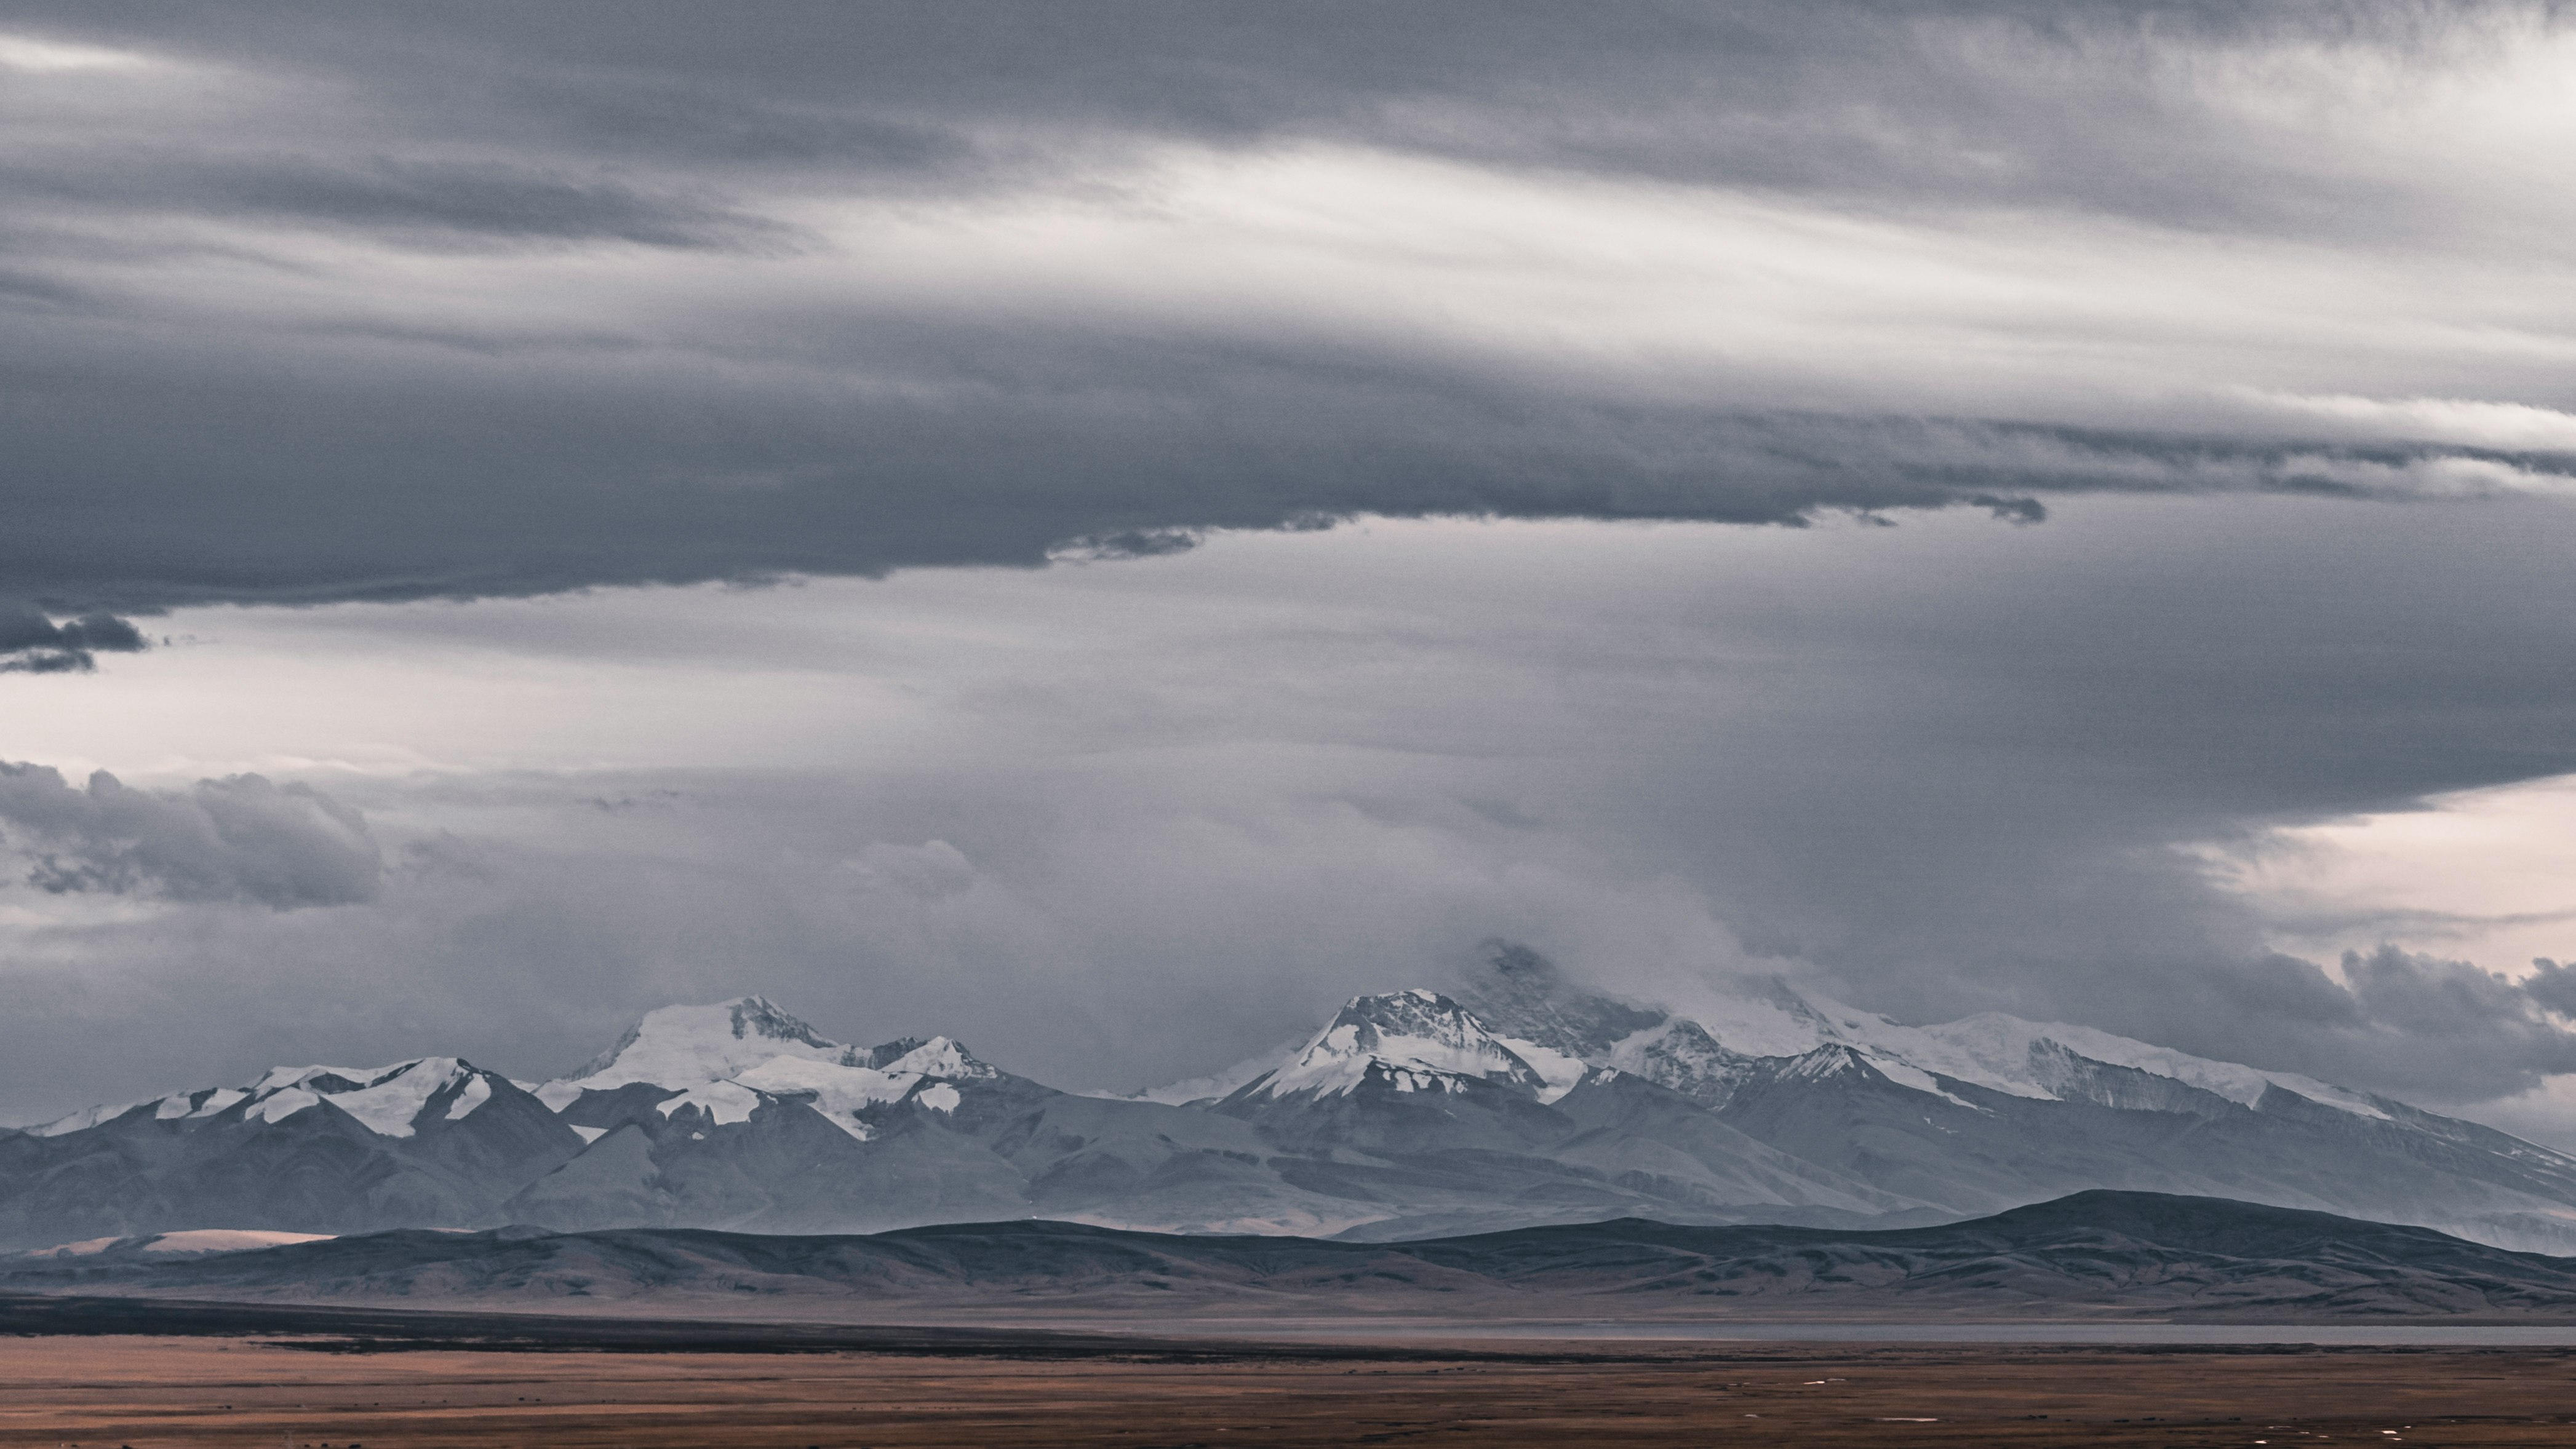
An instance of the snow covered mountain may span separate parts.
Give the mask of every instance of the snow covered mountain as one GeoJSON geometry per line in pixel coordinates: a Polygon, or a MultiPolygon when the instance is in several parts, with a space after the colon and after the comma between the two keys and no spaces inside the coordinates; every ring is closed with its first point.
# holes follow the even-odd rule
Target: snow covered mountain
{"type": "Polygon", "coordinates": [[[1377,1081],[1399,1092],[1462,1092],[1479,1083],[1550,1101],[1568,1091],[1583,1074],[1582,1063],[1527,1041],[1504,1041],[1449,998],[1427,990],[1413,989],[1386,995],[1354,999],[1290,1061],[1262,1072],[1235,1094],[1254,1097],[1345,1096],[1377,1081]]]}
{"type": "Polygon", "coordinates": [[[0,1243],[24,1245],[191,1229],[230,1228],[325,1233],[489,1221],[518,1184],[551,1169],[581,1150],[581,1137],[537,1099],[506,1078],[455,1058],[433,1057],[368,1069],[322,1066],[278,1067],[241,1086],[199,1089],[115,1107],[95,1108],[0,1139],[0,1243]]]}
{"type": "Polygon", "coordinates": [[[1918,1028],[1766,983],[1696,1020],[1624,1005],[1570,987],[1547,961],[1521,948],[1498,945],[1460,999],[1502,1036],[1525,1035],[1589,1062],[1665,1085],[1753,1138],[1949,1214],[1984,1213],[2094,1187],[2206,1194],[2443,1228],[2478,1240],[2537,1251],[2576,1252],[2576,1159],[2474,1124],[2305,1077],[2213,1060],[2079,1026],[1986,1014],[1918,1028]]]}
{"type": "Polygon", "coordinates": [[[573,1076],[537,1086],[534,1094],[593,1142],[625,1117],[618,1103],[652,1097],[652,1110],[664,1119],[693,1108],[718,1125],[745,1122],[767,1102],[801,1102],[859,1141],[872,1136],[871,1110],[911,1101],[933,1111],[953,1111],[960,1099],[955,1084],[999,1076],[949,1038],[907,1039],[864,1050],[828,1041],[763,998],[755,996],[715,1005],[666,1007],[649,1013],[614,1047],[573,1076]],[[638,1087],[677,1089],[669,1094],[630,1092],[638,1087]]]}
{"type": "Polygon", "coordinates": [[[700,1227],[823,1233],[1031,1216],[1171,1231],[1402,1237],[1636,1215],[1679,1222],[1897,1226],[1967,1217],[2096,1187],[2204,1194],[2441,1228],[2509,1247],[2576,1250],[2576,1160],[2490,1130],[2303,1077],[2206,1059],[2076,1026],[1990,1015],[1917,1028],[1767,984],[1683,1016],[1576,988],[1534,952],[1500,946],[1460,981],[1354,999],[1311,1037],[1212,1077],[1123,1098],[1068,1094],[995,1068],[944,1036],[858,1047],[831,1041],[761,997],[650,1012],[611,1049],[568,1078],[526,1085],[448,1057],[375,1068],[280,1067],[251,1082],[94,1110],[0,1137],[0,1249],[196,1229],[338,1234],[393,1226],[700,1227]]]}

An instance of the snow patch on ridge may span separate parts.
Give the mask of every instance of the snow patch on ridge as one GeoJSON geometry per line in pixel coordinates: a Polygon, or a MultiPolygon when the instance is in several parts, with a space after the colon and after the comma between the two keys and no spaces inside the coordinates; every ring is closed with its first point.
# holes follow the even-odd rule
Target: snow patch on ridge
{"type": "Polygon", "coordinates": [[[273,1124],[319,1104],[322,1099],[318,1093],[299,1087],[289,1087],[274,1092],[254,1104],[245,1113],[245,1119],[273,1124]]]}
{"type": "Polygon", "coordinates": [[[446,1121],[462,1120],[490,1099],[492,1090],[489,1079],[478,1073],[468,1081],[464,1088],[450,1104],[445,1114],[446,1121]]]}
{"type": "Polygon", "coordinates": [[[60,1118],[23,1129],[30,1135],[41,1137],[55,1137],[101,1125],[145,1105],[142,1101],[110,1105],[102,1104],[79,1110],[60,1118]]]}
{"type": "Polygon", "coordinates": [[[697,1084],[659,1103],[657,1109],[666,1119],[685,1107],[695,1107],[705,1112],[714,1124],[723,1125],[746,1122],[760,1105],[761,1093],[731,1080],[697,1084]]]}
{"type": "Polygon", "coordinates": [[[1584,1060],[1529,1041],[1507,1037],[1495,1037],[1499,1044],[1529,1065],[1541,1080],[1542,1086],[1537,1098],[1544,1103],[1554,1103],[1580,1083],[1589,1068],[1584,1060]]]}
{"type": "Polygon", "coordinates": [[[431,1098],[470,1074],[456,1058],[426,1058],[399,1068],[373,1084],[358,1091],[329,1094],[330,1100],[378,1135],[400,1138],[414,1135],[414,1120],[425,1110],[431,1098]]]}
{"type": "Polygon", "coordinates": [[[804,1099],[812,1109],[858,1140],[868,1140],[874,1132],[855,1115],[864,1108],[900,1100],[919,1079],[909,1075],[900,1077],[884,1071],[781,1056],[734,1079],[741,1084],[775,1096],[804,1099]]]}
{"type": "MultiPolygon", "coordinates": [[[[2299,1074],[2272,1071],[2210,1059],[2093,1029],[2064,1023],[2040,1023],[1989,1012],[1916,1031],[1993,1079],[2019,1084],[2018,1095],[2056,1097],[2034,1069],[2034,1049],[2051,1042],[2083,1057],[2173,1080],[2251,1107],[2274,1085],[2324,1105],[2366,1118],[2388,1121],[2389,1115],[2365,1095],[2299,1074]]],[[[1962,1080],[1978,1080],[1965,1072],[1950,1072],[1962,1080]]]]}

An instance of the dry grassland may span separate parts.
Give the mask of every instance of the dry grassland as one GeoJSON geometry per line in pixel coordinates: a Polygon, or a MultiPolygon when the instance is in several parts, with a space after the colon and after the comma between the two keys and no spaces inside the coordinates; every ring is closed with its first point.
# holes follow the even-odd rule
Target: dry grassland
{"type": "Polygon", "coordinates": [[[1461,1346],[1455,1359],[1424,1358],[1419,1344],[1383,1359],[1323,1359],[1287,1346],[1198,1361],[1115,1355],[1072,1360],[870,1353],[679,1353],[450,1351],[331,1352],[248,1338],[0,1337],[0,1446],[323,1446],[339,1449],[728,1446],[908,1449],[960,1446],[1169,1449],[1173,1446],[1771,1446],[2255,1445],[2576,1446],[2576,1355],[2554,1351],[1747,1346],[1461,1346]]]}

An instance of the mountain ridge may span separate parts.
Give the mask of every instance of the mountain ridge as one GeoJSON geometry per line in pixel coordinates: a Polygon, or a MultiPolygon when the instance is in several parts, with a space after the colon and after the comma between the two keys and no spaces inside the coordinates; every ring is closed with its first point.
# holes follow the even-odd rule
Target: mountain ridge
{"type": "Polygon", "coordinates": [[[2576,1260],[2509,1252],[2432,1231],[2211,1198],[2097,1190],[1955,1224],[1878,1231],[1677,1225],[1636,1218],[1382,1244],[1260,1236],[1167,1235],[1044,1220],[931,1225],[871,1235],[775,1236],[688,1229],[405,1231],[173,1258],[117,1244],[78,1258],[0,1258],[0,1290],[60,1294],[134,1294],[265,1301],[504,1305],[832,1315],[858,1311],[1179,1318],[1246,1313],[1620,1318],[1633,1321],[1824,1317],[2222,1321],[2450,1320],[2576,1322],[2576,1260]]]}
{"type": "Polygon", "coordinates": [[[903,1036],[869,1048],[834,1042],[764,997],[656,1009],[571,1077],[525,1084],[445,1056],[375,1068],[281,1067],[239,1087],[195,1089],[0,1135],[0,1250],[182,1229],[340,1233],[403,1226],[479,1229],[517,1220],[561,1230],[699,1227],[794,1233],[873,1231],[949,1221],[1044,1217],[1150,1230],[1396,1239],[1633,1216],[1680,1222],[1904,1226],[1979,1216],[2092,1188],[2177,1191],[2436,1227],[2507,1247],[2576,1247],[2576,1158],[2382,1097],[2094,1032],[1990,1015],[1909,1027],[1765,981],[1692,1017],[1582,989],[1535,952],[1496,942],[1478,969],[1449,984],[1355,997],[1311,1036],[1210,1080],[1224,1091],[1101,1096],[1063,1092],[982,1061],[950,1037],[903,1036]]]}

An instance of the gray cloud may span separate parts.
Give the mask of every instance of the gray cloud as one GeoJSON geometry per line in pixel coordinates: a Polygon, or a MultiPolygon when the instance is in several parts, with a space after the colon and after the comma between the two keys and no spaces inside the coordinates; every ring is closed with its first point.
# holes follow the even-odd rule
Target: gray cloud
{"type": "MultiPolygon", "coordinates": [[[[2515,191],[2461,199],[2427,192],[2427,167],[2380,173],[2246,99],[2346,72],[2440,78],[2487,61],[2541,13],[2443,6],[1589,6],[1580,22],[1540,6],[990,8],[971,23],[904,8],[776,3],[720,16],[673,8],[229,6],[223,23],[159,8],[33,6],[15,12],[40,37],[132,49],[142,66],[94,78],[41,75],[16,110],[7,291],[23,325],[0,357],[14,464],[0,485],[0,572],[22,596],[61,609],[526,592],[793,572],[1036,562],[1069,540],[1166,539],[1360,513],[1800,521],[1817,513],[1974,505],[2035,522],[2034,494],[2102,490],[2324,490],[2368,495],[2568,489],[2567,457],[2336,437],[2311,418],[2194,430],[2186,419],[2106,429],[2005,388],[1973,405],[1894,403],[1802,382],[1804,362],[1647,385],[1589,379],[1582,349],[1534,361],[1419,331],[1265,312],[1259,284],[1167,306],[1101,289],[1157,281],[1151,258],[1127,275],[903,286],[870,241],[963,206],[942,222],[966,242],[1035,226],[1013,266],[1073,256],[1030,221],[994,224],[972,208],[1066,201],[1149,215],[1161,202],[1148,158],[1174,146],[1205,147],[1241,166],[1326,146],[1468,168],[1478,175],[1552,185],[1571,174],[1812,209],[1858,227],[1919,222],[1937,231],[1978,210],[2349,249],[2413,243],[2466,217],[2511,230],[2515,191]],[[578,282],[478,308],[505,274],[437,264],[463,251],[599,253],[578,282]],[[830,276],[629,272],[619,249],[743,259],[812,251],[846,258],[830,276]],[[817,231],[837,209],[874,208],[833,240],[817,231]]],[[[2155,335],[2133,320],[2086,345],[2112,353],[2155,335]]]]}
{"type": "Polygon", "coordinates": [[[2576,1071],[2576,1034],[2563,1019],[2564,990],[2544,976],[2518,982],[2475,965],[2383,945],[2373,951],[2344,953],[2336,976],[2311,961],[2279,955],[2180,963],[2156,974],[2155,989],[2171,996],[2170,1014],[2200,1013],[2204,1041],[2238,1059],[2265,1058],[2269,1063],[2431,1105],[2470,1106],[2530,1091],[2552,1076],[2576,1071]]]}
{"type": "Polygon", "coordinates": [[[256,774],[201,781],[186,791],[135,790],[102,770],[77,787],[49,767],[0,762],[0,819],[15,846],[32,860],[27,882],[47,892],[141,894],[183,901],[249,901],[280,910],[368,901],[376,895],[381,867],[378,848],[361,814],[304,783],[277,784],[256,774]]]}
{"type": "Polygon", "coordinates": [[[2522,982],[2525,993],[2541,1007],[2565,1017],[2576,1018],[2576,968],[2550,958],[2537,958],[2533,961],[2534,973],[2522,982]]]}
{"type": "Polygon", "coordinates": [[[105,613],[92,613],[58,623],[37,610],[0,604],[0,673],[58,673],[85,672],[94,669],[97,652],[138,652],[148,647],[148,641],[130,621],[105,613]]]}
{"type": "MultiPolygon", "coordinates": [[[[1798,523],[1818,509],[1899,510],[1971,505],[2028,523],[2043,491],[2299,491],[2403,498],[2425,450],[2385,445],[2273,445],[1956,420],[1731,414],[1565,398],[1493,378],[1428,378],[1296,346],[1163,340],[1150,349],[1031,327],[983,330],[882,317],[854,320],[858,333],[810,339],[832,371],[910,374],[908,396],[844,398],[828,406],[744,392],[697,369],[615,363],[567,396],[553,348],[494,354],[488,379],[417,363],[357,365],[282,393],[213,368],[104,379],[65,365],[23,372],[0,410],[18,444],[20,501],[47,523],[0,536],[0,573],[36,597],[75,607],[540,593],[586,586],[973,564],[1036,565],[1072,539],[1163,547],[1197,530],[1294,526],[1360,512],[1798,523]]],[[[2503,460],[2576,488],[2565,461],[2538,455],[2503,460]]],[[[785,331],[763,344],[791,356],[804,342],[785,331]]]]}
{"type": "Polygon", "coordinates": [[[2546,982],[2518,983],[2469,963],[2410,953],[2385,945],[2372,953],[2346,953],[2341,970],[2371,1031],[2353,1054],[2383,1047],[2401,1054],[2384,1068],[2384,1079],[2453,1099],[2481,1099],[2529,1090],[2547,1076],[2576,1071],[2576,1032],[2548,1018],[2554,994],[2546,982]]]}

